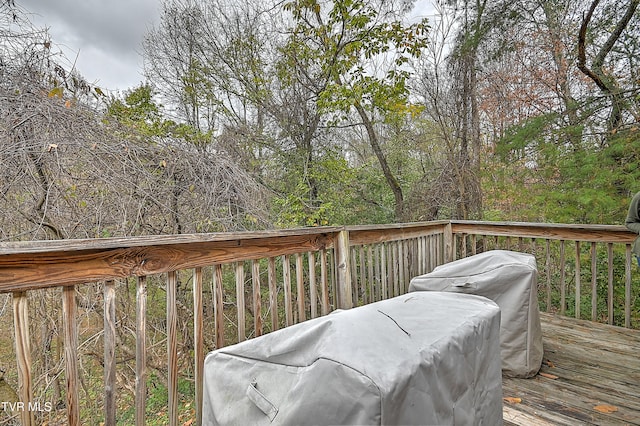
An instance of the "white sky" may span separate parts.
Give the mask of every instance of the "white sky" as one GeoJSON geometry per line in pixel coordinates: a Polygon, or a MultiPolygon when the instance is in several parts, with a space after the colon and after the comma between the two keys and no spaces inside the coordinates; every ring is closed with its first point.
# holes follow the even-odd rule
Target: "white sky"
{"type": "MultiPolygon", "coordinates": [[[[16,0],[16,5],[25,11],[33,24],[39,28],[48,28],[53,44],[62,50],[69,61],[76,61],[76,68],[87,81],[104,89],[113,90],[125,90],[136,86],[144,81],[141,43],[145,34],[150,27],[159,20],[161,4],[161,0],[16,0]]],[[[428,16],[433,9],[431,0],[417,0],[415,14],[420,17],[428,16]]]]}

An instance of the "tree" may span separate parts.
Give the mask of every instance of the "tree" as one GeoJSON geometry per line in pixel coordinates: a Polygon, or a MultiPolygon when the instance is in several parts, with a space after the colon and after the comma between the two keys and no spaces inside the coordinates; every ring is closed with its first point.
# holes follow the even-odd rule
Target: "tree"
{"type": "MultiPolygon", "coordinates": [[[[619,39],[633,18],[639,4],[640,0],[629,0],[622,16],[615,15],[610,18],[606,16],[604,21],[614,26],[609,35],[599,47],[589,67],[586,62],[587,32],[594,13],[601,0],[593,0],[581,24],[578,37],[578,68],[595,83],[598,87],[611,101],[611,110],[607,125],[609,131],[616,131],[623,122],[624,99],[620,79],[616,77],[614,73],[605,71],[605,62],[619,39]]],[[[592,36],[595,44],[599,37],[592,36]]],[[[635,22],[640,21],[636,17],[635,22]]]]}
{"type": "Polygon", "coordinates": [[[336,123],[352,110],[356,112],[367,134],[369,143],[378,161],[386,182],[393,194],[396,220],[401,220],[404,213],[404,196],[402,188],[388,163],[376,124],[376,115],[400,114],[408,112],[407,90],[405,83],[409,74],[405,67],[410,58],[419,56],[426,39],[427,28],[426,20],[410,25],[404,25],[398,17],[407,12],[409,5],[405,4],[395,11],[393,3],[377,2],[362,0],[342,0],[329,3],[315,1],[297,0],[285,4],[285,10],[291,12],[294,22],[287,45],[284,49],[286,69],[295,70],[295,77],[315,91],[318,105],[323,112],[336,114],[336,123]],[[383,69],[376,68],[375,59],[385,61],[383,69]]]}
{"type": "MultiPolygon", "coordinates": [[[[513,31],[502,33],[508,36],[505,45],[509,47],[498,59],[505,60],[509,68],[498,68],[494,57],[482,88],[486,107],[504,104],[504,98],[496,97],[499,89],[511,97],[508,111],[517,113],[505,121],[504,132],[498,132],[493,153],[498,155],[489,158],[484,188],[492,188],[492,206],[509,206],[508,219],[519,213],[522,220],[613,223],[621,221],[630,188],[635,187],[637,156],[637,105],[634,100],[638,87],[631,64],[638,58],[636,26],[630,24],[619,36],[606,55],[602,69],[619,88],[609,94],[602,92],[593,80],[582,72],[584,59],[590,55],[594,58],[612,38],[629,9],[629,4],[609,2],[594,10],[591,18],[586,20],[593,5],[569,0],[564,1],[551,0],[542,2],[525,2],[520,4],[513,31]],[[612,101],[615,92],[619,95],[618,110],[612,101]],[[507,83],[508,87],[498,87],[497,81],[507,83]],[[512,182],[520,182],[518,189],[513,188],[512,182]]],[[[492,217],[506,218],[495,209],[492,217]]],[[[637,13],[629,20],[637,19],[637,13]]]]}

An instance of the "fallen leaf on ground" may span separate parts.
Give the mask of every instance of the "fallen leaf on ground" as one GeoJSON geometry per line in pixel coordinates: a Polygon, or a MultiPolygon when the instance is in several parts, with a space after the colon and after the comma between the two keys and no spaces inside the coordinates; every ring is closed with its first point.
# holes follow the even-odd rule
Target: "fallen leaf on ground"
{"type": "Polygon", "coordinates": [[[503,398],[504,402],[512,404],[518,404],[522,402],[521,398],[515,397],[505,397],[503,398]]]}
{"type": "Polygon", "coordinates": [[[552,374],[541,372],[540,371],[539,375],[550,379],[558,379],[558,376],[556,376],[552,374]]]}
{"type": "Polygon", "coordinates": [[[595,406],[594,409],[595,410],[601,413],[610,413],[617,412],[618,410],[618,408],[614,406],[608,405],[597,405],[599,406],[595,406]]]}
{"type": "Polygon", "coordinates": [[[544,362],[548,367],[553,368],[555,367],[554,363],[550,360],[546,359],[548,360],[544,360],[544,362]]]}

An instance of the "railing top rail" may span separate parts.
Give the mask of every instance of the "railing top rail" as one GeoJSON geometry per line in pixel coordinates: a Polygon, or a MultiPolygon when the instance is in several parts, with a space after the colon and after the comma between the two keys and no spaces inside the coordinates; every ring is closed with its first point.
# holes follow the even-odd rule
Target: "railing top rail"
{"type": "Polygon", "coordinates": [[[609,243],[632,243],[637,235],[622,225],[606,225],[572,224],[514,222],[466,221],[451,220],[452,232],[482,235],[537,238],[560,240],[583,241],[609,243]]]}
{"type": "Polygon", "coordinates": [[[389,229],[412,229],[428,227],[435,227],[440,226],[447,225],[452,222],[448,220],[438,220],[434,221],[430,221],[414,222],[404,223],[384,224],[362,225],[349,225],[344,228],[350,231],[350,232],[355,231],[386,230],[389,229]]]}
{"type": "Polygon", "coordinates": [[[638,236],[620,225],[549,224],[515,222],[453,221],[435,221],[414,223],[359,226],[306,228],[249,232],[235,232],[73,240],[56,240],[0,243],[0,292],[18,291],[153,274],[230,262],[264,258],[331,248],[338,233],[348,230],[350,245],[378,243],[446,232],[514,237],[629,244],[638,236]]]}
{"type": "Polygon", "coordinates": [[[149,275],[184,269],[209,266],[214,264],[265,258],[308,251],[315,251],[333,246],[335,235],[344,228],[325,227],[288,230],[215,234],[176,235],[153,237],[116,238],[100,240],[76,240],[32,242],[4,244],[0,249],[0,292],[20,291],[137,276],[149,275]]]}
{"type": "Polygon", "coordinates": [[[389,241],[408,239],[431,234],[442,233],[449,224],[449,221],[431,221],[429,222],[421,222],[405,223],[385,225],[368,225],[348,226],[344,228],[349,232],[350,245],[355,245],[374,244],[389,241]]]}
{"type": "Polygon", "coordinates": [[[298,236],[335,233],[341,231],[345,227],[314,227],[310,228],[280,229],[256,231],[220,232],[216,233],[159,235],[155,236],[141,236],[106,238],[82,239],[52,240],[6,242],[0,242],[0,255],[33,253],[56,252],[62,251],[66,252],[73,251],[100,250],[169,245],[176,245],[230,241],[237,241],[294,236],[298,236]]]}

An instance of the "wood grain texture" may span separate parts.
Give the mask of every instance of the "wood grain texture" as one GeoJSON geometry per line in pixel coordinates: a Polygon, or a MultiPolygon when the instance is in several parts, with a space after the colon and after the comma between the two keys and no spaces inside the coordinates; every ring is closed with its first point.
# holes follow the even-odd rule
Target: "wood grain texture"
{"type": "Polygon", "coordinates": [[[224,325],[224,306],[223,304],[224,298],[223,279],[222,266],[218,264],[214,266],[214,277],[213,275],[215,289],[214,294],[215,333],[216,337],[216,348],[221,348],[225,346],[224,325]]]}
{"type": "MultiPolygon", "coordinates": [[[[33,401],[32,376],[32,364],[29,320],[28,297],[27,292],[17,292],[13,294],[13,314],[17,369],[18,375],[18,396],[25,405],[33,401]]],[[[34,411],[22,410],[20,414],[21,423],[23,426],[30,425],[35,425],[34,411]]]]}
{"type": "Polygon", "coordinates": [[[195,383],[195,401],[196,425],[202,425],[202,417],[204,366],[204,317],[203,294],[203,272],[201,268],[196,268],[193,273],[193,293],[194,325],[194,361],[195,383]]]}
{"type": "Polygon", "coordinates": [[[167,274],[166,292],[167,294],[166,300],[167,336],[167,341],[168,391],[168,417],[170,426],[178,426],[178,355],[177,332],[177,321],[178,317],[177,306],[177,285],[178,279],[176,271],[172,271],[167,274]]]}
{"type": "Polygon", "coordinates": [[[276,272],[277,272],[276,265],[276,259],[271,256],[268,260],[268,275],[269,297],[269,306],[271,317],[271,330],[273,331],[278,330],[279,326],[278,314],[277,297],[277,283],[276,272]]]}
{"type": "Polygon", "coordinates": [[[352,246],[382,243],[392,241],[396,241],[409,239],[427,235],[438,235],[442,236],[447,228],[448,222],[444,221],[436,221],[432,222],[412,223],[387,225],[351,226],[345,228],[349,233],[349,239],[352,246]]]}
{"type": "Polygon", "coordinates": [[[575,301],[574,305],[575,315],[576,319],[581,317],[581,268],[580,245],[580,241],[576,241],[575,244],[575,273],[575,301]]]}
{"type": "Polygon", "coordinates": [[[147,280],[145,276],[137,278],[136,295],[136,375],[135,384],[136,426],[144,426],[146,423],[145,417],[147,393],[146,381],[147,377],[146,356],[146,316],[147,294],[147,280]]]}
{"type": "Polygon", "coordinates": [[[631,244],[638,235],[631,232],[621,225],[592,225],[570,224],[555,224],[507,222],[461,221],[451,221],[453,234],[468,234],[502,236],[509,237],[539,238],[557,240],[609,242],[631,244]]]}
{"type": "Polygon", "coordinates": [[[64,336],[64,352],[65,364],[67,421],[70,426],[80,426],[78,394],[78,370],[77,366],[78,352],[77,306],[74,286],[68,286],[63,288],[62,295],[62,309],[64,336]]]}
{"type": "Polygon", "coordinates": [[[340,231],[336,237],[334,243],[335,264],[337,292],[338,307],[342,309],[348,309],[353,307],[353,302],[351,276],[349,241],[349,235],[347,231],[340,231]]]}
{"type": "Polygon", "coordinates": [[[329,292],[328,266],[326,250],[320,250],[321,276],[321,311],[322,315],[327,315],[330,309],[329,292]]]}
{"type": "Polygon", "coordinates": [[[252,285],[253,305],[254,327],[254,336],[257,337],[263,334],[262,314],[261,291],[260,268],[260,264],[258,260],[252,260],[252,285]]]}
{"type": "Polygon", "coordinates": [[[245,306],[245,296],[244,287],[245,283],[244,262],[236,262],[235,265],[236,302],[237,320],[237,332],[238,342],[246,341],[246,329],[245,306]]]}
{"type": "Polygon", "coordinates": [[[105,426],[111,426],[116,424],[116,398],[117,394],[116,383],[116,304],[115,298],[116,296],[115,281],[107,281],[104,285],[104,319],[104,400],[105,426]]]}
{"type": "Polygon", "coordinates": [[[285,315],[285,323],[287,327],[294,324],[292,304],[291,274],[290,263],[290,258],[287,254],[282,257],[282,271],[284,291],[285,315]]]}
{"type": "MultiPolygon", "coordinates": [[[[241,239],[237,237],[224,241],[202,241],[194,237],[194,242],[186,242],[171,244],[167,243],[167,239],[158,237],[164,244],[154,244],[155,239],[147,238],[149,246],[139,246],[140,239],[122,240],[122,244],[129,243],[130,247],[107,248],[97,249],[92,247],[99,244],[94,239],[87,242],[84,250],[77,245],[69,245],[68,251],[28,251],[29,245],[25,245],[25,252],[16,252],[18,246],[12,250],[3,250],[0,256],[0,292],[35,289],[80,283],[154,274],[184,269],[208,266],[218,263],[227,263],[316,250],[329,247],[333,244],[333,235],[324,233],[303,233],[299,235],[289,235],[286,232],[279,237],[241,239]]],[[[177,241],[181,241],[180,236],[173,236],[177,241]]],[[[57,243],[56,248],[64,246],[57,243]]]]}
{"type": "Polygon", "coordinates": [[[316,274],[316,254],[312,252],[307,253],[309,276],[310,302],[310,314],[312,319],[318,317],[318,298],[316,274]]]}
{"type": "Polygon", "coordinates": [[[640,424],[640,331],[542,313],[544,359],[540,374],[531,379],[503,378],[503,397],[520,398],[520,403],[505,403],[504,417],[508,424],[544,424],[567,425],[586,424],[623,425],[640,424]],[[598,405],[615,407],[615,411],[604,413],[597,410],[598,405]]]}
{"type": "Polygon", "coordinates": [[[298,319],[299,322],[302,322],[306,320],[305,297],[305,286],[304,275],[303,258],[302,254],[298,253],[295,255],[296,269],[296,296],[298,319]]]}

